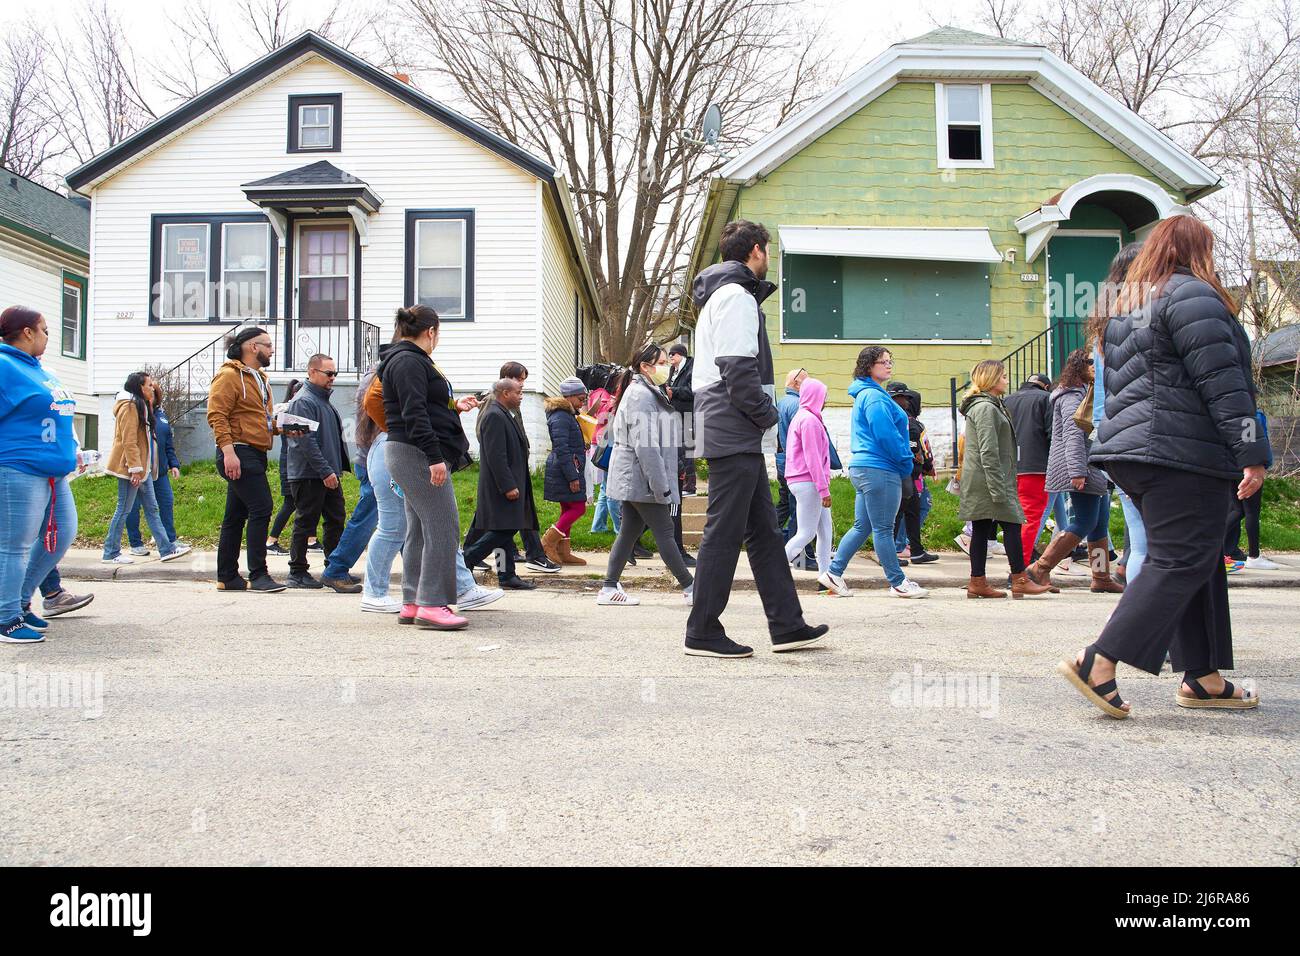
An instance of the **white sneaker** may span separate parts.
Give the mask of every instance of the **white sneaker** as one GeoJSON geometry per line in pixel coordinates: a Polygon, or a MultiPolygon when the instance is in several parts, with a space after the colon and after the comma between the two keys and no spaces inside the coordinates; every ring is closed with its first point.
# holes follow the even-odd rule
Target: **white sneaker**
{"type": "Polygon", "coordinates": [[[147,556],[151,553],[149,549],[143,546],[129,548],[131,554],[137,556],[147,556]]]}
{"type": "Polygon", "coordinates": [[[895,587],[891,586],[891,596],[899,598],[910,599],[919,599],[928,597],[928,591],[910,579],[905,579],[902,585],[895,587]]]}
{"type": "Polygon", "coordinates": [[[961,551],[968,555],[970,552],[970,537],[963,533],[954,538],[955,543],[961,551]]]}
{"type": "Polygon", "coordinates": [[[110,558],[102,558],[100,562],[105,563],[124,565],[129,565],[134,564],[134,559],[128,556],[129,555],[119,553],[116,557],[110,558]]]}
{"type": "Polygon", "coordinates": [[[629,595],[625,592],[620,584],[614,587],[603,587],[597,596],[596,603],[602,606],[631,606],[640,604],[639,599],[629,595]]]}
{"type": "Polygon", "coordinates": [[[988,549],[989,553],[994,555],[1005,556],[1005,546],[999,541],[994,540],[989,542],[988,549]]]}
{"type": "Polygon", "coordinates": [[[160,562],[167,562],[175,560],[191,552],[191,548],[188,546],[184,546],[182,547],[177,547],[172,553],[160,557],[160,562]]]}
{"type": "Polygon", "coordinates": [[[498,588],[494,589],[485,588],[479,585],[475,586],[463,594],[457,597],[455,604],[458,613],[466,611],[480,609],[495,602],[504,596],[504,591],[498,588]]]}
{"type": "Polygon", "coordinates": [[[852,596],[853,592],[843,577],[828,571],[818,576],[818,582],[833,593],[842,596],[852,596]]]}
{"type": "Polygon", "coordinates": [[[1089,565],[1085,562],[1073,561],[1067,558],[1055,569],[1057,573],[1070,576],[1090,576],[1091,572],[1089,565]]]}
{"type": "Polygon", "coordinates": [[[693,606],[693,585],[683,591],[683,596],[685,603],[689,606],[693,606]]]}
{"type": "Polygon", "coordinates": [[[1246,569],[1255,570],[1281,570],[1283,566],[1276,563],[1261,554],[1259,557],[1248,557],[1245,566],[1246,569]]]}
{"type": "Polygon", "coordinates": [[[362,596],[361,607],[362,612],[385,613],[400,613],[402,601],[387,596],[379,597],[362,596]]]}

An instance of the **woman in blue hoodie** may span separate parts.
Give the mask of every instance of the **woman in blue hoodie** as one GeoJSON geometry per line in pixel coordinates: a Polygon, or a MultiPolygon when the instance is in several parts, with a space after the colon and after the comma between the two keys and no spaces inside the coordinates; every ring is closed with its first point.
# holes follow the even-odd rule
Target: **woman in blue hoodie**
{"type": "Polygon", "coordinates": [[[901,501],[903,477],[910,478],[913,466],[907,415],[884,389],[883,385],[893,374],[892,354],[882,346],[867,346],[860,352],[849,392],[854,401],[851,417],[852,438],[849,477],[857,492],[854,525],[842,538],[829,571],[819,576],[819,582],[833,592],[845,596],[853,594],[843,577],[848,563],[870,534],[877,543],[876,553],[891,587],[892,596],[903,598],[925,598],[928,592],[903,574],[894,546],[894,523],[901,501]]]}
{"type": "Polygon", "coordinates": [[[76,537],[77,515],[65,476],[77,469],[77,445],[73,429],[75,399],[39,362],[49,340],[48,323],[38,311],[15,305],[0,314],[0,467],[0,643],[31,644],[43,641],[47,623],[30,610],[30,602],[37,585],[50,573],[76,537]]]}

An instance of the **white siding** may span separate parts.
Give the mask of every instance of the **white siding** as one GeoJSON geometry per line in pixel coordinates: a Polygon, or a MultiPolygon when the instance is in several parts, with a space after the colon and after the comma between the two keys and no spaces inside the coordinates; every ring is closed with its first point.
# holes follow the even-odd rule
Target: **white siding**
{"type": "MultiPolygon", "coordinates": [[[[148,326],[151,214],[252,212],[239,185],[324,159],[366,181],[384,202],[381,211],[369,219],[369,245],[362,249],[361,319],[381,327],[381,342],[391,335],[394,310],[403,303],[405,209],[410,208],[473,208],[476,215],[475,322],[445,324],[436,358],[460,392],[487,387],[507,358],[539,366],[536,299],[537,179],[477,144],[326,61],[314,57],[238,99],[170,143],[140,157],[94,190],[91,257],[96,264],[91,306],[96,335],[94,391],[115,392],[125,375],[143,363],[176,363],[222,334],[223,326],[148,326]],[[287,153],[287,97],[293,93],[343,93],[341,153],[287,153]]],[[[283,318],[285,279],[281,262],[276,311],[283,318]]]]}
{"type": "Polygon", "coordinates": [[[585,286],[564,231],[564,227],[549,191],[542,190],[539,200],[544,227],[540,252],[543,281],[543,382],[546,395],[558,395],[559,382],[574,373],[575,341],[574,331],[575,295],[581,294],[584,319],[583,349],[580,359],[582,363],[590,362],[596,354],[594,307],[584,290],[585,286]]]}
{"type": "MultiPolygon", "coordinates": [[[[1,308],[20,304],[39,310],[46,320],[50,333],[50,341],[40,363],[77,397],[77,413],[95,415],[98,409],[90,394],[88,361],[62,356],[62,303],[63,269],[87,279],[89,272],[86,261],[57,255],[46,249],[39,250],[23,239],[5,232],[0,234],[0,290],[4,290],[1,308]]],[[[87,341],[86,354],[90,356],[90,345],[87,341]]]]}

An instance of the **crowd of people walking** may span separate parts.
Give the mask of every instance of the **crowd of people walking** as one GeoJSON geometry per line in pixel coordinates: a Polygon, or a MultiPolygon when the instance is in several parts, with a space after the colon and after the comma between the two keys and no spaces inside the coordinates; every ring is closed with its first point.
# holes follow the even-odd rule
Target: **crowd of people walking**
{"type": "MultiPolygon", "coordinates": [[[[440,339],[440,317],[425,305],[398,309],[393,338],[358,384],[350,436],[332,399],[338,369],[329,354],[310,357],[304,382],[277,405],[267,373],[275,346],[265,328],[246,327],[229,336],[226,360],[211,383],[207,411],[226,499],[217,552],[217,588],[273,594],[290,588],[359,594],[362,611],[395,614],[397,623],[442,631],[467,627],[465,613],[535,585],[518,566],[548,575],[588,562],[573,549],[573,529],[594,499],[593,531],[615,532],[597,605],[637,606],[622,584],[624,568],[649,554],[641,542],[646,530],[690,607],[683,643],[690,656],[748,657],[754,650],[731,640],[722,622],[743,543],[776,652],[796,651],[822,641],[829,627],[806,623],[793,574],[807,572],[830,594],[849,598],[848,563],[870,538],[890,595],[907,600],[929,596],[903,569],[939,560],[922,542],[936,468],[917,393],[895,378],[895,358],[887,345],[862,348],[848,389],[850,442],[843,462],[825,421],[828,386],[802,368],[789,371],[779,402],[762,303],[776,288],[767,278],[769,235],[761,224],[737,220],[722,230],[721,259],[693,279],[696,353],[648,342],[622,367],[576,370],[545,403],[546,453],[542,498],[560,507],[557,520],[542,532],[530,469],[531,446],[522,411],[527,367],[507,361],[489,391],[461,398],[434,358],[440,339]],[[463,540],[452,476],[472,463],[462,416],[477,410],[478,467],[476,506],[463,540]],[[697,558],[683,548],[681,503],[695,491],[695,457],[708,463],[707,515],[697,558]],[[853,523],[835,542],[831,477],[843,467],[854,492],[853,523]],[[267,456],[279,434],[282,510],[273,527],[267,456]],[[292,515],[289,574],[282,584],[266,565],[292,515]],[[361,495],[348,517],[342,479],[353,472],[361,495]],[[768,433],[775,434],[776,502],[769,491],[768,433]],[[495,563],[497,589],[481,586],[471,571],[495,563]],[[392,567],[402,555],[401,598],[389,597],[392,567]],[[326,561],[321,578],[309,572],[313,546],[326,561]],[[365,554],[363,578],[351,573],[365,554]]],[[[1170,218],[1116,257],[1089,323],[1089,344],[1065,357],[1055,383],[1044,373],[1030,375],[1013,394],[1004,362],[979,361],[959,408],[965,424],[954,481],[969,559],[968,598],[1017,599],[1060,593],[1051,574],[1084,546],[1092,593],[1121,595],[1099,638],[1058,669],[1085,698],[1111,717],[1129,716],[1114,677],[1119,661],[1156,674],[1168,655],[1184,676],[1175,702],[1184,707],[1254,708],[1259,696],[1222,678],[1234,662],[1225,576],[1239,567],[1276,568],[1259,550],[1260,504],[1264,472],[1272,463],[1266,419],[1257,407],[1247,338],[1214,271],[1210,230],[1189,216],[1170,218]],[[1113,493],[1126,519],[1122,558],[1109,536],[1113,493]],[[999,546],[1010,571],[1004,583],[989,576],[988,554],[999,546]],[[1056,532],[1042,550],[1037,543],[1050,516],[1056,532]],[[1239,552],[1243,522],[1250,550],[1239,552]]],[[[30,604],[39,586],[48,617],[90,602],[61,589],[57,566],[78,531],[68,476],[87,466],[71,428],[76,402],[41,365],[49,328],[39,312],[12,306],[0,317],[0,638],[9,643],[38,643],[49,626],[30,604]]],[[[114,440],[104,468],[117,480],[117,503],[103,547],[103,561],[123,565],[148,552],[137,526],[142,513],[163,562],[191,550],[177,535],[172,487],[181,467],[157,381],[139,371],[128,377],[114,407],[114,440]]]]}

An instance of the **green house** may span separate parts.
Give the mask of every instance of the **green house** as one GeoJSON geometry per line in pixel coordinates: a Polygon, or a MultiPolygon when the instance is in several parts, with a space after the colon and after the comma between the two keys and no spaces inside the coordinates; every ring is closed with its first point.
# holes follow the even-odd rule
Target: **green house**
{"type": "MultiPolygon", "coordinates": [[[[951,445],[950,391],[981,358],[1010,356],[1013,385],[1033,371],[1054,372],[1062,356],[1082,343],[1081,330],[1113,255],[1122,246],[1221,186],[1219,176],[1043,47],[945,27],[891,47],[831,91],[727,162],[711,185],[692,255],[692,273],[717,260],[719,234],[734,218],[763,222],[772,234],[770,278],[781,288],[764,306],[779,382],[790,368],[803,367],[830,386],[828,404],[845,406],[856,355],[864,344],[890,344],[897,377],[922,392],[937,452],[951,445]]],[[[846,413],[828,415],[832,432],[847,439],[846,413]]]]}

